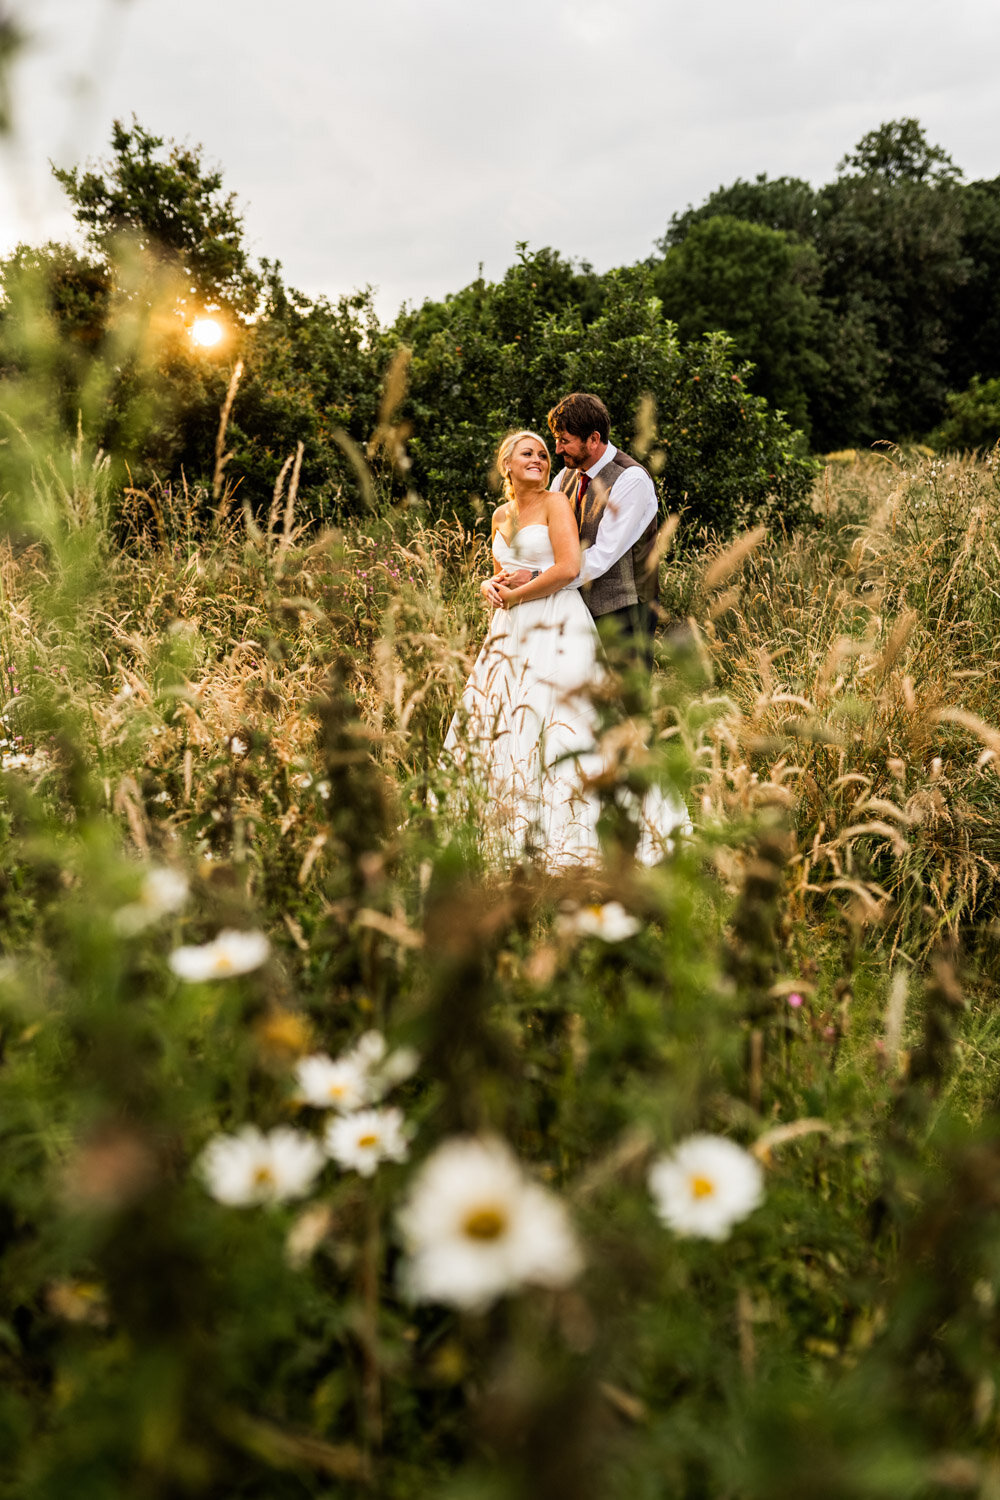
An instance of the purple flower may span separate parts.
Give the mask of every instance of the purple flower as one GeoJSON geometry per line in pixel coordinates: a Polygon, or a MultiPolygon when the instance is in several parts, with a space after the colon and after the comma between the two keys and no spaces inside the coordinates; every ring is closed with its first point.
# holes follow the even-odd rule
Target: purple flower
{"type": "Polygon", "coordinates": [[[787,1003],[791,1008],[796,1009],[801,1008],[804,1002],[801,994],[794,992],[787,996],[787,1003]]]}

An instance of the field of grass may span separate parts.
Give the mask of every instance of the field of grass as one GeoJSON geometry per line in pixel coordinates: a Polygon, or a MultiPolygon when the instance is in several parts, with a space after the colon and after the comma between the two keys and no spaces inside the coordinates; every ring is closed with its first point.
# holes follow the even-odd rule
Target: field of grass
{"type": "Polygon", "coordinates": [[[754,532],[727,548],[686,536],[662,561],[666,623],[650,701],[628,719],[613,694],[600,708],[618,767],[603,796],[663,778],[685,789],[695,832],[668,862],[643,870],[612,838],[602,868],[561,874],[492,861],[439,747],[487,623],[476,585],[488,563],[484,535],[387,504],[340,530],[297,529],[291,509],[264,525],[168,488],[119,500],[83,449],[34,477],[0,555],[3,770],[0,792],[0,1373],[1,1497],[390,1497],[773,1500],[1000,1495],[1000,1152],[995,964],[1000,942],[1000,474],[996,455],[950,460],[894,451],[831,460],[816,490],[816,527],[788,536],[754,532]],[[691,1201],[673,1209],[655,1166],[703,1134],[739,1147],[725,1162],[686,1168],[691,1201]],[[744,1205],[699,1233],[699,1204],[732,1188],[744,1205]],[[349,1105],[379,1109],[360,1136],[345,1150],[349,1105]],[[235,1135],[283,1130],[284,1157],[235,1135]]]}

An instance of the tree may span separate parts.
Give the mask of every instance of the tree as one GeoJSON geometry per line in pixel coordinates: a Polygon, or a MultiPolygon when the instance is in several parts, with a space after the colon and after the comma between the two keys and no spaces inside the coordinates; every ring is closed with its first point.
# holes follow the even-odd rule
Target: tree
{"type": "Polygon", "coordinates": [[[823,269],[815,248],[785,232],[725,215],[694,221],[683,240],[669,250],[654,271],[654,282],[666,316],[675,322],[682,341],[716,329],[732,336],[737,357],[754,362],[753,388],[808,433],[811,393],[827,379],[829,367],[822,351],[832,342],[831,320],[819,297],[823,269]]]}
{"type": "Polygon", "coordinates": [[[234,194],[223,192],[221,171],[206,169],[201,146],[183,146],[146,132],[133,115],[131,129],[115,120],[111,133],[112,158],[100,168],[54,169],[54,174],[69,196],[77,220],[86,230],[91,247],[105,260],[114,260],[122,237],[134,239],[145,252],[182,273],[202,302],[219,304],[242,316],[254,310],[260,290],[260,275],[253,269],[243,243],[243,221],[234,194]]]}
{"type": "Polygon", "coordinates": [[[962,247],[962,200],[957,171],[944,151],[928,143],[916,121],[906,120],[885,125],[864,137],[856,149],[845,158],[839,178],[822,191],[820,245],[824,266],[824,292],[835,313],[850,306],[870,331],[883,362],[866,421],[857,421],[851,436],[857,442],[911,437],[925,433],[941,416],[948,384],[948,330],[954,299],[968,278],[969,266],[962,247]]]}
{"type": "Polygon", "coordinates": [[[698,207],[690,207],[682,213],[673,215],[665,235],[656,244],[662,255],[682,242],[695,224],[707,219],[726,216],[797,236],[802,241],[815,241],[818,229],[819,195],[812,185],[801,179],[785,177],[771,179],[760,173],[752,183],[739,178],[731,186],[718,188],[698,207]]]}
{"type": "Polygon", "coordinates": [[[648,267],[625,268],[603,276],[603,311],[585,327],[572,302],[553,312],[539,306],[533,257],[524,253],[500,284],[478,281],[443,305],[401,318],[394,333],[412,347],[411,383],[405,413],[412,426],[413,481],[429,499],[471,520],[477,497],[487,492],[494,449],[503,431],[519,425],[545,432],[546,413],[558,396],[572,389],[598,390],[608,405],[616,440],[628,447],[642,398],[652,394],[658,413],[657,463],[664,506],[686,510],[689,519],[726,532],[754,517],[784,515],[792,525],[803,517],[815,467],[800,454],[795,433],[765,402],[746,389],[748,370],[735,362],[731,342],[719,334],[682,348],[673,324],[664,319],[648,267]]]}
{"type": "Polygon", "coordinates": [[[883,124],[863,137],[852,152],[847,153],[837,168],[840,175],[854,174],[865,178],[879,180],[889,186],[903,183],[952,184],[959,182],[963,174],[943,148],[930,144],[918,120],[909,117],[883,124]]]}

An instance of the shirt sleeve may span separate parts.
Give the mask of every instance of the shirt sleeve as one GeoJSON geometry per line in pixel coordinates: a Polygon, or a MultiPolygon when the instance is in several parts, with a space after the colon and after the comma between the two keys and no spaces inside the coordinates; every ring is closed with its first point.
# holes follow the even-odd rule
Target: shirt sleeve
{"type": "Polygon", "coordinates": [[[649,476],[642,468],[627,468],[613,487],[599,525],[595,543],[584,552],[581,572],[567,587],[579,588],[604,574],[632,548],[657,514],[658,504],[655,489],[649,476]]]}

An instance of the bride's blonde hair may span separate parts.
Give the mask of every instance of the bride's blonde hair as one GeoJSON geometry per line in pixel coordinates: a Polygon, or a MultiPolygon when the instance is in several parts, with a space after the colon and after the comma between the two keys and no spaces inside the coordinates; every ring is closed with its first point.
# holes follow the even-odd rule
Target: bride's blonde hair
{"type": "Polygon", "coordinates": [[[509,471],[509,462],[515,446],[524,438],[530,438],[539,442],[545,450],[547,465],[545,480],[546,487],[551,473],[551,457],[548,450],[546,439],[534,431],[523,429],[509,433],[502,441],[496,454],[495,465],[501,478],[503,493],[506,500],[512,503],[516,502],[509,471]]]}

